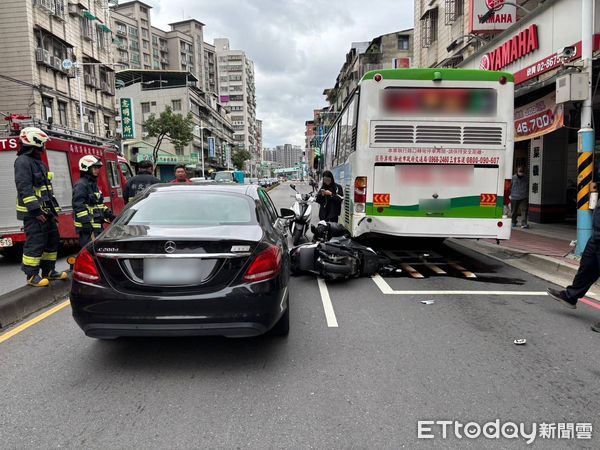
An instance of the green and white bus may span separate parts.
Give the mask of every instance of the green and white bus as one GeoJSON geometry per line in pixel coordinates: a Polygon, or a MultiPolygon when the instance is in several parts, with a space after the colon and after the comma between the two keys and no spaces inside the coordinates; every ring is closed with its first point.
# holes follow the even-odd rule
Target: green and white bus
{"type": "Polygon", "coordinates": [[[325,136],[321,148],[320,169],[330,169],[345,192],[344,206],[340,220],[355,237],[370,233],[388,235],[415,237],[510,238],[511,220],[504,213],[504,201],[508,199],[512,174],[514,135],[513,117],[514,85],[512,73],[457,69],[393,69],[367,72],[325,136]]]}

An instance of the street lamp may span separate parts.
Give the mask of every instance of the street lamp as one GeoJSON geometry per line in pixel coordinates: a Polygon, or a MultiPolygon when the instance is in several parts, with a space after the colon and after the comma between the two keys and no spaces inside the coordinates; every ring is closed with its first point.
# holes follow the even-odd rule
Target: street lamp
{"type": "Polygon", "coordinates": [[[446,49],[448,53],[454,50],[460,44],[458,43],[465,40],[463,39],[468,39],[467,44],[469,44],[472,38],[473,38],[484,44],[488,42],[482,37],[474,34],[467,34],[461,36],[457,38],[449,44],[446,48],[446,49]]]}
{"type": "MultiPolygon", "coordinates": [[[[488,21],[489,19],[493,17],[497,9],[493,7],[491,8],[488,7],[488,11],[478,19],[480,23],[484,23],[488,21]]],[[[523,10],[528,14],[532,11],[528,9],[521,5],[511,2],[503,2],[500,6],[500,8],[504,5],[514,6],[523,10]]]]}

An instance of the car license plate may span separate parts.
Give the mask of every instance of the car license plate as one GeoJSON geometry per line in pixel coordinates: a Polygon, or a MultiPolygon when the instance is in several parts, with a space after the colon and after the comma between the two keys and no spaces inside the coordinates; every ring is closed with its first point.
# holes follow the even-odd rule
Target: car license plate
{"type": "Polygon", "coordinates": [[[13,246],[13,243],[12,238],[3,238],[1,239],[0,240],[0,248],[11,247],[13,246]]]}
{"type": "Polygon", "coordinates": [[[144,282],[150,284],[173,286],[176,285],[187,285],[203,282],[210,274],[216,262],[215,260],[190,259],[150,259],[144,260],[144,282]]]}

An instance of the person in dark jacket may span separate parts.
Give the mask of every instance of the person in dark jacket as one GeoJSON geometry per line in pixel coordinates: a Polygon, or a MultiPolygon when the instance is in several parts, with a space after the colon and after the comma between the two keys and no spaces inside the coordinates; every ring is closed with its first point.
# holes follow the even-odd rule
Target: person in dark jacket
{"type": "Polygon", "coordinates": [[[319,214],[319,219],[329,222],[337,222],[341,213],[341,206],[343,199],[343,190],[341,186],[335,183],[332,172],[327,170],[323,172],[323,182],[315,201],[320,205],[319,214]]]}
{"type": "MultiPolygon", "coordinates": [[[[582,254],[578,270],[570,286],[562,290],[550,288],[547,289],[548,294],[563,305],[571,309],[576,309],[578,300],[584,297],[592,285],[597,281],[600,276],[600,207],[595,207],[593,214],[592,235],[588,241],[582,254]]],[[[592,330],[600,333],[600,322],[592,326],[592,330]]]]}
{"type": "Polygon", "coordinates": [[[50,280],[67,280],[69,275],[65,272],[56,272],[55,267],[60,241],[60,237],[57,225],[58,216],[60,209],[53,192],[51,180],[53,175],[41,159],[45,144],[49,139],[48,135],[38,128],[32,127],[26,127],[21,132],[19,137],[21,146],[14,164],[14,173],[17,192],[17,218],[23,221],[26,240],[23,250],[22,263],[22,270],[26,275],[28,284],[33,286],[40,287],[48,286],[50,280]],[[43,273],[40,277],[40,268],[43,273]]]}
{"type": "Polygon", "coordinates": [[[161,182],[158,178],[153,175],[154,166],[150,160],[144,160],[139,163],[138,168],[138,174],[128,181],[124,191],[124,201],[127,203],[134,198],[148,187],[154,184],[157,184],[161,182]]]}
{"type": "Polygon", "coordinates": [[[86,155],[79,160],[80,178],[73,188],[72,204],[76,230],[79,235],[79,242],[81,247],[83,247],[102,231],[103,224],[113,220],[114,216],[112,212],[104,203],[104,197],[97,184],[97,180],[102,164],[100,160],[91,155],[86,155]]]}
{"type": "Polygon", "coordinates": [[[512,178],[512,184],[510,197],[512,214],[512,226],[514,229],[517,225],[517,218],[519,214],[521,210],[521,228],[530,228],[527,222],[528,210],[529,180],[525,173],[525,169],[523,166],[519,166],[516,173],[512,178]]]}

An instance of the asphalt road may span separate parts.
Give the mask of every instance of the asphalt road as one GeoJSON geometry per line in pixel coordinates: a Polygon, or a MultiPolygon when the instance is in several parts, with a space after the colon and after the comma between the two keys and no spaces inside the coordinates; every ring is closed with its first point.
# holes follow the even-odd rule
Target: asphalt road
{"type": "MultiPolygon", "coordinates": [[[[86,338],[73,321],[68,307],[0,344],[0,445],[4,448],[371,448],[600,448],[600,421],[600,336],[589,329],[590,324],[600,319],[600,303],[581,304],[576,311],[567,310],[548,297],[535,294],[546,289],[546,282],[482,256],[441,248],[449,259],[457,259],[479,277],[474,281],[455,274],[417,279],[408,278],[359,279],[322,286],[310,275],[291,279],[291,330],[288,338],[223,339],[219,338],[164,339],[129,339],[106,342],[86,338]],[[434,428],[435,439],[417,440],[418,420],[476,421],[481,425],[495,421],[524,423],[528,433],[534,423],[593,423],[593,440],[562,439],[544,440],[539,437],[528,447],[523,439],[456,439],[452,430],[444,441],[440,427],[434,428]],[[514,345],[514,339],[527,338],[527,345],[514,345]]],[[[278,207],[288,207],[294,201],[286,184],[270,193],[278,207]]]]}

